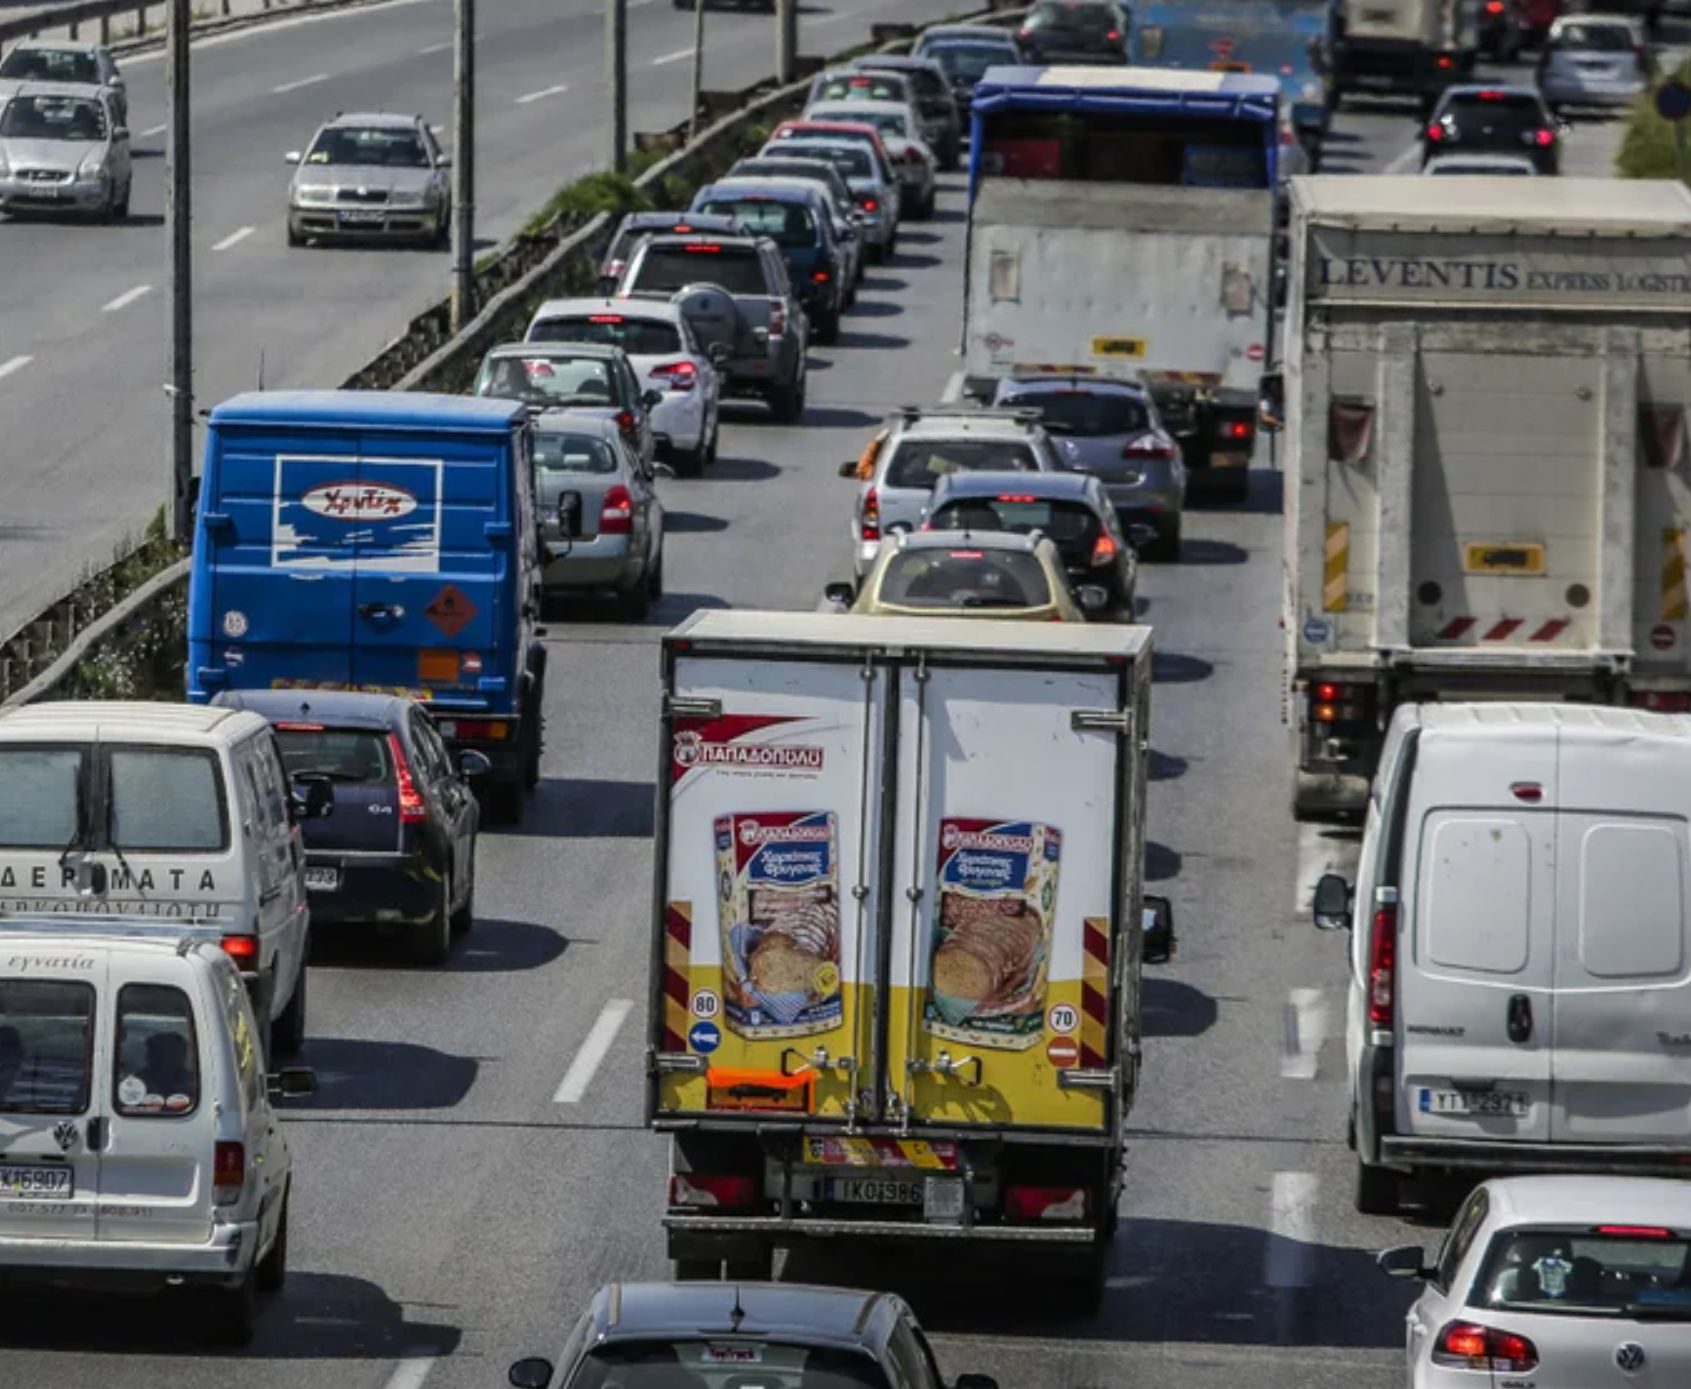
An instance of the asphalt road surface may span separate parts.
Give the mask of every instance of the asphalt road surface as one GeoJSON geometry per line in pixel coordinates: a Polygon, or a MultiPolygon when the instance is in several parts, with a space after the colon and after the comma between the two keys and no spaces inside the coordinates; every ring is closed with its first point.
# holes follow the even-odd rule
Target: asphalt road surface
{"type": "MultiPolygon", "coordinates": [[[[950,178],[932,224],[907,226],[895,262],[873,273],[837,347],[816,354],[805,425],[777,428],[757,406],[737,407],[724,428],[721,463],[703,480],[663,483],[669,517],[668,594],[644,626],[620,625],[588,609],[554,625],[545,780],[519,832],[484,835],[478,862],[479,923],[443,972],[400,967],[379,939],[330,942],[314,968],[308,1059],[321,1091],[286,1108],[298,1169],[290,1279],[244,1356],[213,1354],[168,1300],[122,1305],[66,1297],[5,1304],[0,1383],[40,1389],[458,1389],[499,1385],[518,1354],[556,1353],[570,1320],[604,1279],[667,1277],[660,1224],[666,1147],[640,1126],[659,632],[701,606],[813,607],[826,580],[845,575],[850,484],[835,477],[890,406],[938,398],[952,373],[960,308],[961,192],[950,178]]],[[[1157,645],[1148,877],[1175,901],[1180,955],[1147,973],[1145,1089],[1132,1117],[1131,1172],[1103,1311],[1082,1319],[1047,1304],[1012,1264],[812,1256],[788,1262],[786,1276],[898,1288],[936,1332],[947,1373],[990,1371],[1008,1389],[1384,1389],[1401,1383],[1401,1316],[1411,1291],[1374,1271],[1373,1250],[1438,1235],[1432,1224],[1355,1215],[1341,1091],[1342,946],[1310,928],[1303,900],[1319,870],[1355,858],[1350,835],[1293,826],[1279,696],[1280,478],[1265,455],[1244,509],[1193,513],[1180,566],[1147,566],[1140,590],[1157,645]]],[[[244,48],[221,93],[211,77],[202,124],[226,168],[207,183],[206,240],[261,222],[246,258],[209,259],[205,319],[227,358],[275,341],[271,380],[327,380],[385,332],[418,272],[408,256],[283,253],[274,155],[324,108],[375,99],[352,84],[272,102],[268,87],[331,61],[323,49],[284,55],[304,31],[244,48]],[[315,357],[296,350],[314,329],[324,338],[315,357]]],[[[101,296],[151,270],[98,258],[81,235],[21,229],[43,269],[61,255],[78,269],[35,285],[0,276],[0,294],[33,302],[43,371],[66,372],[47,410],[39,375],[0,408],[8,446],[81,423],[93,447],[145,434],[131,422],[156,350],[157,322],[99,315],[101,296]],[[68,360],[105,350],[77,390],[68,360]]],[[[1382,107],[1341,117],[1328,167],[1364,171],[1398,161],[1415,128],[1411,112],[1382,107]]],[[[65,441],[32,485],[57,492],[109,475],[110,460],[65,441]]],[[[512,145],[508,214],[572,137],[562,124],[549,161],[530,126],[512,145]]],[[[520,24],[508,36],[515,95],[556,80],[520,24]]],[[[1571,134],[1570,170],[1604,165],[1614,127],[1582,125],[1571,134]]],[[[419,5],[405,25],[410,50],[439,38],[439,7],[419,5]]],[[[398,92],[417,63],[404,54],[365,77],[398,92]]],[[[241,383],[251,363],[207,359],[219,392],[241,383]]],[[[653,8],[638,50],[648,64],[665,42],[653,8]]],[[[371,16],[338,32],[377,43],[371,16]]]]}

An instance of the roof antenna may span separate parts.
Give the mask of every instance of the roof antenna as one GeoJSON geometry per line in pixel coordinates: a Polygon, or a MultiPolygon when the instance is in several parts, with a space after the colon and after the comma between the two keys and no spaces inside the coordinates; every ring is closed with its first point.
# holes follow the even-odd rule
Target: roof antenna
{"type": "Polygon", "coordinates": [[[741,1290],[737,1281],[734,1290],[734,1304],[730,1313],[731,1329],[737,1332],[746,1314],[741,1304],[741,1290]]]}
{"type": "Polygon", "coordinates": [[[261,392],[265,389],[264,384],[265,352],[261,346],[258,363],[257,380],[256,389],[261,392]]]}

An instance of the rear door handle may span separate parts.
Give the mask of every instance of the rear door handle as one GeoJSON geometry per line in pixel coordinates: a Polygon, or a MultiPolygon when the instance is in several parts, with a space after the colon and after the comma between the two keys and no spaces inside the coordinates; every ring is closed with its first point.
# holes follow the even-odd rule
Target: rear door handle
{"type": "Polygon", "coordinates": [[[404,617],[404,607],[396,605],[372,602],[360,605],[358,610],[361,616],[368,618],[379,618],[398,619],[404,617]]]}
{"type": "Polygon", "coordinates": [[[1531,1037],[1533,1026],[1532,1010],[1530,997],[1524,994],[1515,994],[1509,999],[1507,1018],[1507,1030],[1509,1038],[1514,1043],[1521,1044],[1527,1042],[1531,1037]]]}

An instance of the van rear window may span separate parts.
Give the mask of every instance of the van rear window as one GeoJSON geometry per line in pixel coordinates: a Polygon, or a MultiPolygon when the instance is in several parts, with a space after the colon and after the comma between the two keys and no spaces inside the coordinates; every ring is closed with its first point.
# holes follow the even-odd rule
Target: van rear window
{"type": "Polygon", "coordinates": [[[986,469],[1026,471],[1037,470],[1030,446],[1016,441],[1001,439],[968,439],[964,440],[915,440],[902,443],[889,463],[884,483],[885,487],[931,490],[941,477],[951,473],[986,469]]]}
{"type": "Polygon", "coordinates": [[[110,799],[107,809],[107,833],[114,848],[133,851],[214,852],[226,846],[226,819],[222,781],[214,754],[196,750],[156,748],[113,748],[109,754],[110,799]]]}
{"type": "Polygon", "coordinates": [[[135,984],[125,985],[119,993],[117,1051],[114,1078],[114,1101],[118,1113],[130,1116],[182,1117],[196,1109],[199,1095],[199,1055],[192,1011],[188,996],[180,989],[169,985],[135,984]]]}
{"type": "Polygon", "coordinates": [[[284,765],[290,777],[305,773],[324,775],[335,781],[368,785],[390,785],[393,778],[386,733],[361,729],[279,729],[276,734],[284,765]]]}
{"type": "Polygon", "coordinates": [[[13,745],[0,749],[0,787],[5,788],[0,800],[0,845],[11,848],[48,848],[59,850],[72,843],[78,835],[77,784],[84,753],[78,748],[13,745]]]}
{"type": "Polygon", "coordinates": [[[81,1114],[88,1108],[89,1097],[95,992],[90,984],[59,980],[11,979],[0,981],[0,1112],[57,1115],[81,1114]]]}

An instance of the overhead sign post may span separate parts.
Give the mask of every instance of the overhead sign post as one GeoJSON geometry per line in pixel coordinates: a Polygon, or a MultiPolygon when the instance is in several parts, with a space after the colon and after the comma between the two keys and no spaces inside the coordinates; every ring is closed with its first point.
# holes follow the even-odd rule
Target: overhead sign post
{"type": "Polygon", "coordinates": [[[1686,179],[1686,118],[1691,115],[1691,87],[1678,78],[1673,78],[1661,85],[1655,92],[1654,103],[1659,116],[1673,125],[1674,133],[1676,175],[1683,183],[1686,179]]]}

